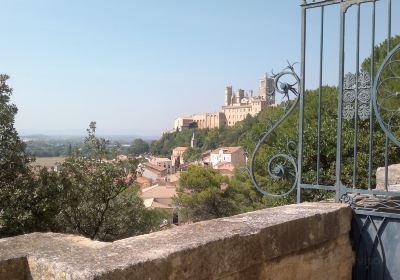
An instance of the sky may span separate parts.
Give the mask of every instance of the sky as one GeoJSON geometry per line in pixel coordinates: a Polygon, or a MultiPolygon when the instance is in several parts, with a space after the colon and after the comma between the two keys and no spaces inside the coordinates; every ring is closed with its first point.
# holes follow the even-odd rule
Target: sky
{"type": "MultiPolygon", "coordinates": [[[[0,72],[10,75],[9,85],[14,88],[13,101],[19,109],[16,119],[16,126],[20,133],[75,134],[84,134],[90,121],[96,121],[99,134],[155,136],[173,128],[174,118],[194,113],[219,111],[223,103],[225,86],[231,85],[235,88],[252,89],[257,93],[258,81],[267,72],[278,72],[290,62],[300,62],[301,17],[300,0],[217,0],[144,0],[140,1],[132,0],[3,0],[0,20],[2,43],[0,47],[0,72]]],[[[334,54],[338,47],[338,12],[327,9],[334,19],[326,22],[326,33],[333,36],[326,44],[326,66],[324,70],[324,83],[333,84],[337,79],[337,58],[334,54]]],[[[310,78],[307,86],[314,89],[317,85],[316,59],[312,59],[306,68],[310,78]]],[[[309,35],[312,39],[317,39],[319,25],[310,19],[309,35]]],[[[306,55],[314,55],[319,46],[311,44],[306,55]]],[[[368,48],[363,46],[362,55],[368,53],[368,48]]]]}

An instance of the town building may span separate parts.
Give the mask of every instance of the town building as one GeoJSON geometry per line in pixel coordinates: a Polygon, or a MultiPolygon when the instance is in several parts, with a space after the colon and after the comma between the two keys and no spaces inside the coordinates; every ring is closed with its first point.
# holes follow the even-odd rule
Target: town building
{"type": "Polygon", "coordinates": [[[175,119],[174,129],[177,131],[181,131],[183,129],[194,127],[203,129],[206,128],[218,128],[223,126],[226,122],[225,116],[223,112],[216,112],[212,113],[205,113],[195,114],[188,116],[179,117],[175,119]]]}
{"type": "Polygon", "coordinates": [[[153,157],[151,157],[149,162],[159,167],[164,168],[167,170],[167,174],[171,174],[175,172],[175,170],[171,160],[167,158],[153,157]]]}
{"type": "MultiPolygon", "coordinates": [[[[183,156],[186,150],[190,147],[180,146],[173,149],[171,157],[172,165],[175,169],[175,172],[179,170],[180,166],[184,164],[185,162],[183,158],[183,156]]],[[[195,134],[193,133],[191,140],[191,146],[189,146],[193,149],[197,147],[197,139],[195,138],[195,134]]]]}
{"type": "Polygon", "coordinates": [[[240,147],[222,147],[212,151],[210,154],[210,160],[211,164],[214,169],[218,169],[219,165],[223,169],[227,169],[227,164],[223,164],[223,165],[220,163],[227,163],[232,164],[234,168],[243,167],[246,165],[246,157],[242,148],[240,147]]]}
{"type": "Polygon", "coordinates": [[[139,174],[144,177],[150,179],[154,181],[158,179],[160,179],[166,176],[167,176],[167,168],[161,167],[157,165],[148,162],[144,162],[146,163],[141,164],[138,169],[139,169],[139,174]]]}
{"type": "Polygon", "coordinates": [[[184,152],[188,149],[188,147],[184,147],[180,146],[173,149],[172,152],[171,158],[172,164],[175,168],[179,168],[180,165],[184,164],[184,161],[183,156],[184,152]]]}
{"type": "Polygon", "coordinates": [[[144,201],[144,203],[147,208],[169,209],[173,209],[173,198],[176,194],[176,187],[173,185],[161,185],[157,184],[153,186],[141,190],[141,196],[144,201]]]}
{"type": "Polygon", "coordinates": [[[273,94],[274,80],[266,75],[261,79],[259,81],[259,96],[253,96],[253,90],[246,91],[242,89],[233,90],[232,86],[225,87],[224,104],[220,112],[195,114],[188,116],[182,116],[175,119],[174,128],[175,131],[180,131],[187,128],[195,127],[203,129],[206,128],[219,128],[225,125],[229,126],[233,126],[238,122],[244,120],[249,115],[254,116],[267,107],[275,104],[275,97],[273,94]]]}

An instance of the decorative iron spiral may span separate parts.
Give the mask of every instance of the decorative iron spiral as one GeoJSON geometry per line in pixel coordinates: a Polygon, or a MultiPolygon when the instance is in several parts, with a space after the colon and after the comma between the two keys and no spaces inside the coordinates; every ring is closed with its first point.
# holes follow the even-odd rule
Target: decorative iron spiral
{"type": "Polygon", "coordinates": [[[397,145],[400,146],[400,43],[389,53],[378,70],[372,93],[372,101],[375,113],[380,126],[387,137],[397,145]]]}
{"type": "Polygon", "coordinates": [[[346,193],[347,194],[343,194],[340,199],[340,201],[347,204],[352,205],[354,204],[354,197],[353,197],[346,193]]]}
{"type": "Polygon", "coordinates": [[[294,182],[288,191],[280,194],[266,191],[260,186],[255,176],[255,158],[262,145],[268,137],[292,112],[298,104],[299,99],[298,95],[300,84],[300,80],[296,73],[295,73],[293,65],[290,65],[279,74],[273,75],[274,81],[274,90],[269,94],[272,95],[280,94],[289,101],[291,96],[294,95],[294,101],[290,107],[286,109],[285,113],[266,130],[261,136],[251,156],[249,172],[254,186],[261,193],[266,196],[279,197],[286,196],[294,190],[297,184],[297,174],[298,174],[296,161],[293,154],[293,146],[295,146],[295,142],[287,140],[287,150],[288,154],[277,154],[270,157],[267,166],[267,172],[272,179],[276,181],[292,177],[294,182]],[[288,77],[294,78],[295,82],[293,85],[288,82],[281,82],[288,77]]]}

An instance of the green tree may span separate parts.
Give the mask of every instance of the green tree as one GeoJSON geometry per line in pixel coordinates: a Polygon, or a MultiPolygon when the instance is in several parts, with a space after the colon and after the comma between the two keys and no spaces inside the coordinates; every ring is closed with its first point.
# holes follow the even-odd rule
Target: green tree
{"type": "Polygon", "coordinates": [[[149,143],[140,138],[136,138],[131,144],[129,148],[129,153],[133,155],[134,156],[138,156],[142,154],[150,152],[149,151],[149,143]]]}
{"type": "Polygon", "coordinates": [[[193,162],[201,159],[202,155],[202,150],[198,148],[188,148],[183,154],[183,160],[186,162],[193,162]]]}
{"type": "Polygon", "coordinates": [[[174,148],[180,146],[184,146],[189,147],[191,143],[191,139],[194,132],[197,140],[197,146],[202,150],[204,150],[204,141],[207,134],[209,130],[207,129],[185,129],[182,131],[176,132],[172,132],[164,133],[160,139],[152,142],[150,146],[150,151],[152,154],[166,156],[170,156],[174,148]]]}
{"type": "Polygon", "coordinates": [[[67,148],[67,152],[66,155],[68,156],[72,156],[73,152],[72,151],[72,144],[68,144],[67,148]]]}
{"type": "Polygon", "coordinates": [[[110,152],[108,148],[107,148],[110,143],[110,141],[104,138],[102,138],[96,137],[96,122],[92,121],[91,123],[90,121],[89,127],[87,130],[88,135],[86,136],[84,140],[83,151],[84,155],[89,159],[97,161],[101,161],[102,159],[106,159],[110,152]]]}
{"type": "Polygon", "coordinates": [[[138,195],[138,188],[134,182],[134,176],[137,165],[137,161],[133,159],[111,163],[107,163],[102,160],[107,156],[107,140],[95,136],[96,124],[92,122],[88,130],[88,137],[84,140],[88,157],[69,157],[61,167],[60,180],[63,190],[61,208],[59,219],[64,231],[78,233],[92,239],[110,241],[148,232],[160,224],[160,218],[156,212],[145,209],[143,201],[138,195]]]}
{"type": "Polygon", "coordinates": [[[30,159],[25,151],[25,145],[21,140],[14,126],[15,116],[18,110],[16,106],[10,103],[10,98],[12,94],[12,89],[7,84],[9,76],[2,74],[0,76],[0,202],[0,235],[8,235],[22,233],[30,222],[33,214],[29,211],[30,188],[32,176],[29,167],[30,159]]]}
{"type": "MultiPolygon", "coordinates": [[[[388,53],[388,40],[386,39],[381,43],[374,47],[374,63],[375,61],[374,68],[374,73],[376,74],[379,68],[383,61],[386,57],[388,53]]],[[[368,72],[369,74],[371,71],[371,58],[369,57],[362,62],[362,68],[363,70],[368,72]]],[[[400,36],[398,35],[391,38],[390,41],[391,49],[395,46],[400,43],[400,36]]]]}
{"type": "Polygon", "coordinates": [[[46,232],[48,231],[59,232],[63,230],[59,223],[58,219],[58,215],[63,205],[61,204],[63,193],[63,188],[59,181],[60,179],[59,175],[53,171],[49,171],[45,168],[42,168],[38,174],[32,179],[30,200],[29,205],[29,210],[32,215],[30,222],[25,228],[25,232],[35,232],[33,231],[46,232]]]}
{"type": "Polygon", "coordinates": [[[210,150],[215,149],[219,146],[220,142],[220,129],[216,128],[212,129],[210,129],[207,134],[204,141],[204,150],[210,150]]]}
{"type": "Polygon", "coordinates": [[[229,182],[228,178],[223,176],[217,171],[209,168],[205,168],[198,166],[190,166],[187,171],[182,172],[179,181],[179,186],[175,203],[175,204],[182,209],[180,213],[184,219],[195,221],[204,220],[228,216],[237,213],[237,209],[233,202],[229,198],[229,188],[225,190],[224,186],[229,182]]]}

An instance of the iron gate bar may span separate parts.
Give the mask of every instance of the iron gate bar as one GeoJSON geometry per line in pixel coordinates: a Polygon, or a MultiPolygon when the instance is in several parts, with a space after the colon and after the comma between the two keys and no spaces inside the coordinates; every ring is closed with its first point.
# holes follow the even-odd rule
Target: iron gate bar
{"type": "Polygon", "coordinates": [[[320,38],[320,58],[319,73],[320,71],[319,80],[319,87],[318,100],[317,119],[318,117],[317,124],[317,174],[316,183],[319,184],[320,182],[320,154],[321,148],[320,150],[320,145],[321,137],[320,139],[321,129],[321,113],[322,91],[323,69],[323,64],[324,42],[324,7],[321,7],[321,22],[320,31],[321,29],[320,38]]]}
{"type": "Polygon", "coordinates": [[[297,183],[297,203],[301,203],[301,184],[302,172],[303,164],[302,166],[303,150],[303,138],[304,116],[304,100],[305,78],[305,69],[306,47],[306,38],[307,32],[306,28],[307,24],[307,16],[306,9],[302,9],[301,40],[301,63],[300,86],[298,99],[300,100],[299,105],[300,106],[299,111],[299,121],[298,154],[298,174],[296,174],[297,178],[296,177],[297,183]]]}
{"type": "Polygon", "coordinates": [[[356,62],[356,90],[355,107],[354,128],[354,136],[353,163],[353,188],[356,188],[357,172],[357,156],[358,134],[358,112],[359,80],[359,64],[360,54],[359,56],[360,48],[360,5],[357,5],[357,29],[356,62]]]}
{"type": "Polygon", "coordinates": [[[338,202],[341,196],[340,192],[341,188],[341,174],[342,152],[342,119],[343,111],[342,113],[343,94],[344,64],[345,30],[345,19],[346,21],[345,12],[343,9],[340,13],[340,36],[339,59],[339,74],[338,97],[338,102],[337,117],[338,115],[337,124],[337,137],[336,160],[336,180],[335,184],[336,188],[336,195],[335,200],[338,202]]]}
{"type": "MultiPolygon", "coordinates": [[[[388,191],[388,151],[389,139],[387,135],[385,137],[385,169],[384,186],[386,191],[388,191]]],[[[391,50],[391,43],[390,45],[391,37],[391,0],[388,0],[388,26],[387,45],[387,53],[389,54],[391,50]]]]}
{"type": "MultiPolygon", "coordinates": [[[[373,105],[372,101],[372,97],[370,100],[370,127],[369,136],[370,134],[369,143],[369,157],[368,162],[369,160],[368,171],[368,190],[371,190],[372,184],[372,170],[373,166],[372,164],[373,142],[373,137],[372,137],[374,129],[374,114],[372,106],[373,105]]],[[[372,23],[371,38],[372,36],[371,43],[371,60],[370,71],[371,81],[374,81],[374,77],[375,73],[374,69],[375,61],[375,55],[374,51],[375,45],[375,39],[376,17],[376,5],[375,1],[373,1],[372,8],[372,23]]]]}

